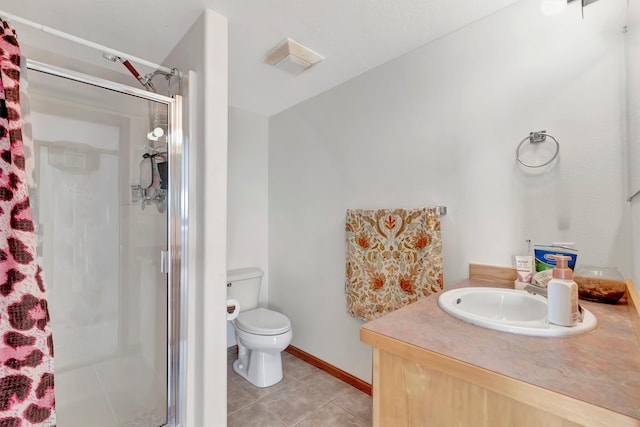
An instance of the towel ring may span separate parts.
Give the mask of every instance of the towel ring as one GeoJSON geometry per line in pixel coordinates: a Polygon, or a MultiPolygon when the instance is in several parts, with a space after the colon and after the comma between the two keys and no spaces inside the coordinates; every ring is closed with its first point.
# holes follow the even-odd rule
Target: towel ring
{"type": "Polygon", "coordinates": [[[542,131],[534,132],[530,132],[529,136],[523,139],[519,144],[516,151],[516,154],[518,162],[527,167],[533,168],[537,168],[545,166],[552,162],[558,155],[559,151],[559,143],[556,138],[551,135],[546,133],[546,129],[542,131]],[[541,164],[533,164],[527,163],[522,160],[520,156],[520,151],[524,143],[528,141],[531,143],[538,143],[545,142],[547,137],[551,138],[555,144],[556,147],[553,156],[547,161],[541,164]]]}

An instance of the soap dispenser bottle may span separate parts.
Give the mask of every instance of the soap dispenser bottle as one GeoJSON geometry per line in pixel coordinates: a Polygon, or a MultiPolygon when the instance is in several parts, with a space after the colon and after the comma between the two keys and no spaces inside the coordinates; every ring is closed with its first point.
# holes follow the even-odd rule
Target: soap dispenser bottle
{"type": "Polygon", "coordinates": [[[560,255],[554,256],[556,262],[556,266],[552,271],[552,278],[548,283],[547,295],[548,301],[548,319],[550,323],[563,326],[575,326],[579,320],[578,297],[578,286],[573,280],[573,271],[568,266],[568,262],[571,257],[560,255]]]}

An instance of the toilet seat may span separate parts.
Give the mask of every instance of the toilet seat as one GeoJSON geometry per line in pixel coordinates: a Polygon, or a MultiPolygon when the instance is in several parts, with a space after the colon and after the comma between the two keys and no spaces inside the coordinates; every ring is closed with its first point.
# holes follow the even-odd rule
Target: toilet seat
{"type": "Polygon", "coordinates": [[[283,314],[264,308],[257,308],[252,310],[241,312],[234,321],[238,329],[251,334],[271,336],[272,335],[279,335],[285,333],[290,330],[291,326],[290,320],[283,314]]]}

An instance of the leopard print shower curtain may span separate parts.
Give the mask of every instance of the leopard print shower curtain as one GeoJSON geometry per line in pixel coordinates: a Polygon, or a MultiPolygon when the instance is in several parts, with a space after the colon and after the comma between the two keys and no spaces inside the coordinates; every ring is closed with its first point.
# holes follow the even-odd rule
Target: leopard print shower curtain
{"type": "Polygon", "coordinates": [[[50,427],[56,425],[53,370],[53,343],[49,320],[45,286],[41,269],[37,262],[36,248],[37,242],[28,194],[28,185],[30,179],[26,170],[25,148],[23,143],[20,101],[20,51],[15,30],[4,20],[0,20],[0,262],[0,427],[50,427]]]}

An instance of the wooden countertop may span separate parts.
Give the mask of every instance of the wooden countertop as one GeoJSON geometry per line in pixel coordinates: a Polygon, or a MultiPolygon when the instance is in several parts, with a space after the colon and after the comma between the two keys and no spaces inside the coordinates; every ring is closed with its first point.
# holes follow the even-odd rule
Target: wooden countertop
{"type": "MultiPolygon", "coordinates": [[[[463,378],[481,369],[491,372],[481,372],[482,381],[492,381],[490,373],[496,373],[508,377],[496,390],[518,396],[526,403],[528,398],[534,406],[556,405],[558,411],[583,411],[575,401],[584,402],[605,410],[593,412],[591,415],[612,421],[612,425],[640,425],[634,421],[640,419],[640,346],[626,299],[615,305],[601,304],[581,300],[581,304],[596,316],[599,324],[594,331],[570,337],[532,337],[490,330],[461,321],[445,313],[437,305],[437,295],[433,295],[361,326],[361,340],[375,347],[407,357],[425,353],[430,358],[422,360],[431,365],[460,361],[455,369],[463,378]],[[537,387],[563,396],[552,394],[540,399],[537,387]],[[507,379],[512,379],[535,387],[518,388],[516,383],[507,379]],[[621,415],[621,419],[611,420],[609,410],[621,415]]],[[[454,287],[475,286],[506,287],[497,283],[468,279],[454,287]]]]}

